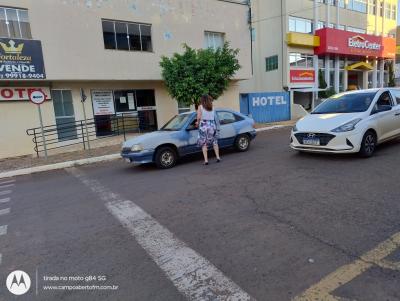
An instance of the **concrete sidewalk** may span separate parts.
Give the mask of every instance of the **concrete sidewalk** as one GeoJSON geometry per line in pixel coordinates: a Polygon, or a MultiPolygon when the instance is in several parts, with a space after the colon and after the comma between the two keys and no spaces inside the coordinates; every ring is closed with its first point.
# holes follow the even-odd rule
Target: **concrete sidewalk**
{"type": "MultiPolygon", "coordinates": [[[[0,160],[0,179],[17,176],[52,170],[61,169],[78,165],[82,165],[108,161],[120,158],[121,143],[118,144],[95,148],[91,150],[82,150],[52,155],[47,158],[41,157],[38,158],[33,155],[5,159],[0,160]]],[[[296,121],[286,121],[284,122],[269,124],[256,124],[256,132],[262,132],[292,126],[296,121]]]]}

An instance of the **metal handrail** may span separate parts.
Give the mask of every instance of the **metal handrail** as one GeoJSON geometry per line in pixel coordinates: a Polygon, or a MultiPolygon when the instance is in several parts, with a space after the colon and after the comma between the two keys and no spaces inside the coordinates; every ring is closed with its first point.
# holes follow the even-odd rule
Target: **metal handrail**
{"type": "MultiPolygon", "coordinates": [[[[47,150],[57,149],[74,145],[81,144],[83,145],[83,150],[89,147],[91,141],[122,135],[124,136],[124,141],[126,141],[126,133],[137,133],[157,130],[156,128],[143,124],[138,116],[122,114],[118,115],[104,117],[104,121],[101,120],[102,117],[88,119],[86,120],[80,120],[43,126],[43,133],[45,137],[45,141],[47,150]],[[107,124],[108,129],[102,133],[99,128],[100,126],[107,124]]],[[[26,129],[26,134],[32,137],[32,141],[34,145],[34,150],[39,158],[40,152],[44,152],[44,142],[42,136],[41,127],[26,129]]]]}

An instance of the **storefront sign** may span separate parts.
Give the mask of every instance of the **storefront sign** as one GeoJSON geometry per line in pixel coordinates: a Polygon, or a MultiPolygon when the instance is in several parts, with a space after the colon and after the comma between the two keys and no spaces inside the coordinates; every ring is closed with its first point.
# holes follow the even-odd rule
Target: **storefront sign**
{"type": "Polygon", "coordinates": [[[95,116],[108,115],[114,115],[115,113],[114,103],[113,96],[113,92],[108,90],[104,90],[100,91],[92,91],[92,95],[93,111],[95,116]]]}
{"type": "Polygon", "coordinates": [[[290,70],[290,82],[293,83],[314,83],[315,79],[315,71],[313,70],[306,70],[292,69],[294,70],[290,70]]]}
{"type": "Polygon", "coordinates": [[[137,107],[137,111],[147,111],[156,110],[156,106],[144,106],[140,107],[137,107]]]}
{"type": "Polygon", "coordinates": [[[0,87],[0,102],[11,101],[27,101],[29,100],[29,96],[32,92],[36,91],[40,91],[43,92],[46,97],[46,101],[51,99],[50,89],[47,87],[0,87]]]}
{"type": "Polygon", "coordinates": [[[381,58],[394,58],[396,51],[396,42],[394,38],[384,37],[365,34],[361,34],[347,31],[329,28],[324,28],[316,31],[316,35],[320,37],[320,46],[315,48],[315,54],[319,55],[326,54],[335,54],[368,57],[366,56],[381,58]]]}
{"type": "Polygon", "coordinates": [[[44,66],[41,42],[37,40],[26,40],[16,39],[0,38],[0,79],[44,79],[46,78],[44,66]]]}
{"type": "Polygon", "coordinates": [[[288,120],[290,119],[290,100],[288,92],[272,92],[270,93],[257,93],[241,94],[240,107],[241,112],[245,114],[249,115],[257,122],[263,123],[266,122],[272,122],[288,120]]]}

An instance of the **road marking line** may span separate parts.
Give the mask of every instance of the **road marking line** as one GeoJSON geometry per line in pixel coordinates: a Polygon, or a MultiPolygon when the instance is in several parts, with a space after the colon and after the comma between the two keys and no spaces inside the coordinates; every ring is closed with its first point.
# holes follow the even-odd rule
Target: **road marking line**
{"type": "Polygon", "coordinates": [[[72,168],[67,170],[100,197],[100,199],[106,202],[106,206],[113,216],[117,218],[122,224],[126,228],[166,275],[171,280],[178,290],[190,300],[224,300],[237,301],[254,300],[235,283],[227,277],[216,267],[205,258],[189,247],[142,209],[131,201],[122,199],[119,195],[112,192],[103,187],[98,181],[90,179],[81,171],[75,168],[72,168]]]}
{"type": "Polygon", "coordinates": [[[0,236],[3,235],[7,234],[7,227],[9,226],[5,225],[0,225],[0,236]]]}
{"type": "Polygon", "coordinates": [[[336,297],[331,294],[333,291],[347,283],[363,273],[374,265],[378,265],[382,266],[382,261],[387,263],[389,262],[383,259],[388,256],[398,248],[400,248],[400,232],[395,234],[388,239],[378,245],[377,247],[361,256],[360,258],[349,264],[342,266],[332,273],[323,278],[320,282],[312,286],[299,296],[295,297],[292,301],[310,301],[314,300],[335,301],[343,300],[343,298],[336,297]]]}
{"type": "Polygon", "coordinates": [[[6,203],[10,201],[10,200],[9,196],[8,198],[4,198],[0,199],[0,203],[6,203]]]}
{"type": "Polygon", "coordinates": [[[10,213],[10,208],[6,208],[4,209],[0,209],[0,216],[5,215],[10,213]]]}
{"type": "Polygon", "coordinates": [[[4,195],[9,194],[13,191],[9,190],[6,190],[4,191],[0,191],[0,196],[4,195]]]}
{"type": "Polygon", "coordinates": [[[0,185],[0,189],[1,189],[12,187],[16,185],[14,184],[7,184],[5,185],[0,185]]]}
{"type": "Polygon", "coordinates": [[[0,182],[0,185],[12,183],[16,182],[15,181],[15,179],[10,179],[12,180],[8,180],[6,181],[0,182]]]}

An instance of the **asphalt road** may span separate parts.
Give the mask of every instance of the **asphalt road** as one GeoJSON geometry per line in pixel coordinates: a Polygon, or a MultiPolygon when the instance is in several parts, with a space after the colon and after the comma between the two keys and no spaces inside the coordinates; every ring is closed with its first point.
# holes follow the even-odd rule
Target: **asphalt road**
{"type": "MultiPolygon", "coordinates": [[[[288,147],[289,129],[281,129],[259,134],[248,153],[222,152],[222,163],[202,166],[200,156],[190,157],[171,170],[157,170],[153,165],[134,167],[121,161],[19,177],[8,183],[0,179],[0,225],[7,225],[6,233],[0,231],[0,300],[152,300],[173,301],[186,300],[184,293],[193,289],[183,274],[178,276],[180,263],[186,267],[199,261],[185,258],[188,252],[167,255],[178,262],[168,266],[160,259],[169,247],[184,246],[206,260],[205,271],[210,272],[208,263],[221,273],[216,279],[229,279],[244,293],[256,300],[360,300],[367,301],[400,300],[400,142],[396,141],[381,147],[373,158],[361,159],[356,156],[336,156],[297,154],[288,147]],[[30,289],[24,296],[13,296],[4,285],[8,274],[16,269],[28,272],[32,282],[30,289]],[[119,286],[116,290],[49,289],[44,286],[72,286],[93,284],[119,286]],[[116,202],[126,202],[134,207],[116,214],[111,207],[116,202]],[[122,218],[131,219],[136,213],[135,222],[123,222],[122,218]],[[161,245],[151,240],[155,237],[163,241],[161,245]],[[50,280],[43,278],[52,276],[65,278],[50,280]],[[97,276],[95,282],[90,276],[97,276]]],[[[221,298],[204,295],[203,300],[223,300],[226,292],[221,290],[221,298]]],[[[196,286],[202,280],[197,275],[194,279],[196,286]]]]}

